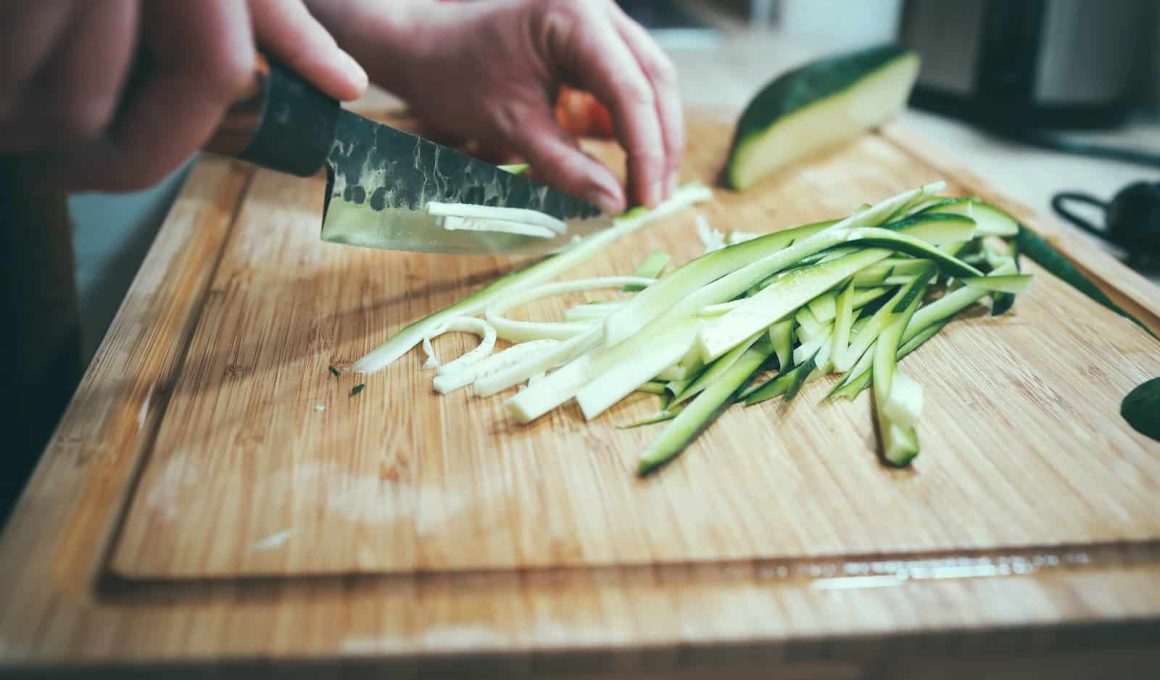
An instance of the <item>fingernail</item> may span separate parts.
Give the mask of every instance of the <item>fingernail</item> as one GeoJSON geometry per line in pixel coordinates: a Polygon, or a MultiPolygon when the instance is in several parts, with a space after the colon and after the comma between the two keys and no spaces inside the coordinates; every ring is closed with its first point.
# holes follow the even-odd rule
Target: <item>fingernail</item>
{"type": "Polygon", "coordinates": [[[342,60],[342,67],[353,84],[357,86],[360,90],[364,89],[368,86],[369,78],[364,68],[347,52],[341,50],[342,60]]]}
{"type": "Polygon", "coordinates": [[[668,194],[671,197],[676,191],[678,186],[679,180],[679,174],[677,171],[673,171],[669,176],[667,184],[668,194]]]}
{"type": "Polygon", "coordinates": [[[648,200],[650,207],[655,207],[662,201],[664,196],[663,191],[663,185],[662,181],[658,179],[651,184],[648,200]]]}
{"type": "Polygon", "coordinates": [[[622,196],[617,192],[610,191],[609,189],[601,187],[591,190],[587,196],[587,200],[600,208],[605,212],[614,215],[623,212],[624,208],[624,201],[622,196]]]}

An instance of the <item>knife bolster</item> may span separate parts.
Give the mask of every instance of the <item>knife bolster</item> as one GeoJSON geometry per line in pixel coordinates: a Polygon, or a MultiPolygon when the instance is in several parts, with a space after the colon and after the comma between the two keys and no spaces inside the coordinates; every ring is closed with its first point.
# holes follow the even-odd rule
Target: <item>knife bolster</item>
{"type": "Polygon", "coordinates": [[[274,170],[301,176],[311,176],[322,167],[332,146],[340,104],[277,63],[259,55],[253,86],[249,95],[230,108],[213,138],[205,149],[236,157],[274,170]]]}

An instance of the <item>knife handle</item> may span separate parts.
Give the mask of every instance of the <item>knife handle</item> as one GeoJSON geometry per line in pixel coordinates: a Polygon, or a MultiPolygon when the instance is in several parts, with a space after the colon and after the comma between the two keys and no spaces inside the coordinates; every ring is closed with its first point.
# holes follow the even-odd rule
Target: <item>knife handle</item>
{"type": "Polygon", "coordinates": [[[213,138],[203,147],[207,150],[239,158],[267,168],[300,176],[311,176],[322,167],[334,141],[335,129],[340,108],[339,103],[278,63],[258,53],[253,81],[244,96],[228,110],[213,138]]]}

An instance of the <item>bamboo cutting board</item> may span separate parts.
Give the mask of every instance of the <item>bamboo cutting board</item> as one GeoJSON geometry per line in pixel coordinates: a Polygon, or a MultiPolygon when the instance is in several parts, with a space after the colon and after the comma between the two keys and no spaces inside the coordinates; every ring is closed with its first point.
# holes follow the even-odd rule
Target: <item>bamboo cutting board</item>
{"type": "MultiPolygon", "coordinates": [[[[1160,371],[1158,344],[1141,330],[1037,269],[1036,289],[1020,298],[1013,314],[993,318],[979,312],[957,322],[905,363],[928,390],[920,429],[924,452],[912,470],[894,471],[879,465],[868,392],[853,402],[818,403],[832,382],[816,383],[792,403],[732,409],[663,474],[641,481],[632,474],[636,456],[664,426],[624,430],[615,427],[656,407],[646,396],[586,424],[575,408],[563,409],[524,428],[505,418],[502,396],[478,400],[467,390],[445,397],[436,394],[417,350],[386,371],[365,378],[365,392],[348,395],[357,377],[334,378],[326,367],[355,359],[408,321],[440,308],[514,265],[509,260],[375,252],[319,243],[317,235],[321,182],[259,172],[254,177],[222,255],[149,459],[127,513],[111,566],[120,577],[150,579],[511,569],[985,551],[1160,539],[1160,445],[1132,431],[1117,413],[1123,394],[1160,371]]],[[[846,214],[850,208],[942,177],[886,136],[872,135],[740,196],[724,192],[699,210],[715,228],[764,231],[846,214]]],[[[663,247],[680,263],[700,253],[691,210],[628,239],[571,277],[632,272],[644,254],[663,247]]],[[[697,123],[684,178],[713,182],[728,149],[729,125],[697,123]]],[[[444,354],[465,351],[465,338],[437,342],[444,354]]],[[[557,319],[569,299],[536,309],[557,319]]],[[[953,194],[970,191],[948,176],[953,194]]]]}
{"type": "MultiPolygon", "coordinates": [[[[644,482],[632,476],[634,457],[656,430],[617,430],[614,425],[651,409],[644,397],[586,424],[572,407],[523,428],[502,419],[501,398],[437,397],[416,354],[369,378],[362,394],[347,396],[355,378],[330,376],[327,365],[355,358],[407,321],[445,304],[513,265],[510,261],[379,253],[317,242],[320,182],[279,177],[216,158],[198,161],[0,540],[0,672],[115,668],[149,676],[187,668],[222,676],[312,676],[333,670],[360,678],[460,671],[502,677],[605,672],[650,677],[677,669],[747,666],[755,678],[789,670],[792,677],[988,677],[996,655],[1033,654],[1031,673],[1066,676],[1095,662],[1103,675],[1137,677],[1160,664],[1154,648],[1160,625],[1160,445],[1129,430],[1116,412],[1126,390],[1160,371],[1160,343],[1027,263],[1038,281],[1007,316],[958,319],[904,363],[927,389],[922,454],[912,471],[891,471],[876,463],[869,398],[817,406],[824,384],[809,387],[791,406],[734,407],[673,465],[644,482]],[[1091,659],[1074,653],[1089,646],[1138,649],[1134,655],[1091,659]],[[1069,654],[1046,666],[1042,654],[1069,654]]],[[[1120,303],[1160,330],[1158,290],[1099,251],[1078,248],[903,129],[888,128],[785,173],[743,197],[723,191],[699,211],[717,228],[764,231],[831,216],[933,178],[1000,202],[1052,239],[1120,303]]],[[[629,272],[649,249],[666,246],[679,262],[699,252],[689,213],[650,227],[572,275],[629,272]]],[[[686,177],[713,180],[723,161],[729,126],[700,118],[692,123],[686,177]]],[[[446,356],[468,345],[453,336],[435,343],[446,356]]]]}

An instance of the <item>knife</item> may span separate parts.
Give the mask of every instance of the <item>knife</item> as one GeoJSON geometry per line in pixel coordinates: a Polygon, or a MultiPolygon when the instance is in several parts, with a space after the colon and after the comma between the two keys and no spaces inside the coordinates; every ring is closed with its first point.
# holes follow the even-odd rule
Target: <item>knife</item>
{"type": "Polygon", "coordinates": [[[555,252],[576,238],[611,226],[611,218],[586,201],[426,139],[352,113],[279,63],[259,55],[255,78],[244,98],[230,109],[205,150],[233,156],[273,170],[308,177],[325,168],[327,177],[321,238],[329,242],[382,249],[463,254],[555,252]],[[466,204],[534,210],[564,221],[567,229],[551,238],[498,231],[444,228],[446,220],[428,212],[428,204],[466,204]]]}

